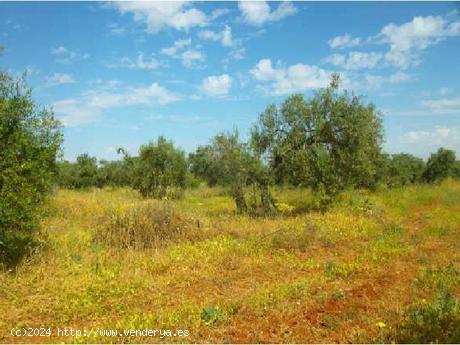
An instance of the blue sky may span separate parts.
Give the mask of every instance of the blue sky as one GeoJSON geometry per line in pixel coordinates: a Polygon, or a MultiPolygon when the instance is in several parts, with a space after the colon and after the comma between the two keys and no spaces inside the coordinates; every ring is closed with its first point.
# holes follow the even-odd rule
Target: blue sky
{"type": "Polygon", "coordinates": [[[266,106],[272,103],[279,104],[290,94],[300,92],[310,97],[313,90],[327,85],[331,72],[341,72],[344,87],[363,95],[383,112],[386,138],[385,150],[389,152],[409,152],[425,158],[440,146],[454,149],[460,156],[460,4],[451,2],[322,2],[155,2],[0,2],[0,44],[6,49],[0,60],[0,67],[16,75],[27,69],[29,83],[33,88],[34,100],[52,108],[65,127],[64,157],[71,160],[83,152],[105,159],[117,159],[115,148],[122,146],[135,154],[140,145],[161,135],[168,137],[188,152],[207,142],[215,133],[236,128],[244,135],[266,106]]]}

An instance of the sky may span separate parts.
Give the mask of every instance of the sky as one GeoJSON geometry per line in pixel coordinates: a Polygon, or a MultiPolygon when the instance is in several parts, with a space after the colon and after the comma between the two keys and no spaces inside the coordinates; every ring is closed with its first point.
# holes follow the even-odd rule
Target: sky
{"type": "Polygon", "coordinates": [[[173,2],[0,2],[0,46],[4,47],[0,68],[17,76],[26,71],[35,102],[52,109],[64,126],[64,158],[73,161],[78,154],[87,153],[100,159],[118,159],[116,148],[123,147],[133,154],[137,153],[139,146],[163,134],[187,152],[207,143],[217,133],[237,128],[244,138],[259,115],[270,104],[280,105],[289,95],[299,92],[310,98],[316,89],[328,86],[331,73],[340,72],[343,87],[363,96],[364,102],[373,102],[382,113],[385,131],[384,150],[390,153],[407,152],[425,158],[441,146],[453,149],[460,157],[460,2],[173,2]]]}

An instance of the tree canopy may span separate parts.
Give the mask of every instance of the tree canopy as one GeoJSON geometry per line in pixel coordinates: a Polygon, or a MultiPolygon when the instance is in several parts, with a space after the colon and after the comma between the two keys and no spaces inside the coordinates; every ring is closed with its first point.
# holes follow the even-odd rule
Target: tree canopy
{"type": "Polygon", "coordinates": [[[0,258],[6,265],[11,265],[19,261],[24,254],[33,246],[33,235],[38,226],[39,215],[47,194],[50,190],[55,172],[55,163],[63,139],[60,125],[50,110],[41,107],[34,103],[31,96],[31,90],[26,86],[24,78],[15,79],[7,74],[0,72],[0,258]]]}
{"type": "Polygon", "coordinates": [[[329,87],[316,92],[312,98],[307,101],[302,94],[293,95],[286,100],[279,109],[274,105],[269,106],[260,116],[252,131],[252,144],[266,155],[273,170],[277,181],[284,181],[297,185],[305,185],[322,194],[333,196],[347,187],[372,187],[377,183],[376,179],[378,167],[377,162],[381,154],[381,147],[383,139],[383,130],[381,116],[373,104],[364,104],[361,98],[347,91],[339,92],[339,77],[334,74],[329,87]]]}

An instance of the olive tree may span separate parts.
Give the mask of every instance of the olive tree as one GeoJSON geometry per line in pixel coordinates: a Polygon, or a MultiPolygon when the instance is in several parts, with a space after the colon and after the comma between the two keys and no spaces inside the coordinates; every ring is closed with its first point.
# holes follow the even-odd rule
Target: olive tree
{"type": "Polygon", "coordinates": [[[418,182],[420,182],[425,169],[425,162],[420,158],[414,156],[410,154],[401,153],[392,155],[389,161],[388,166],[388,185],[391,187],[397,187],[406,185],[418,182]]]}
{"type": "Polygon", "coordinates": [[[268,214],[276,212],[275,202],[270,194],[268,189],[270,180],[268,169],[262,162],[257,152],[253,150],[250,144],[241,141],[237,130],[230,133],[224,133],[216,135],[211,141],[210,145],[201,148],[200,152],[206,152],[206,164],[210,167],[209,171],[216,172],[217,176],[216,183],[227,187],[235,202],[237,212],[242,214],[247,213],[256,214],[268,214]],[[252,186],[253,194],[252,200],[248,200],[245,189],[249,186],[252,186]]]}
{"type": "Polygon", "coordinates": [[[48,193],[50,192],[55,171],[56,158],[59,154],[62,141],[61,127],[51,111],[40,107],[32,100],[31,91],[25,84],[24,78],[15,79],[7,74],[0,72],[0,263],[9,266],[16,264],[32,247],[34,243],[34,234],[38,227],[41,211],[48,193]]]}
{"type": "Polygon", "coordinates": [[[142,195],[146,197],[161,198],[170,197],[174,198],[180,196],[183,189],[185,188],[187,179],[187,163],[185,153],[181,150],[175,147],[173,143],[160,136],[156,142],[150,142],[146,145],[142,145],[139,151],[139,156],[135,158],[125,156],[135,170],[134,177],[134,188],[138,189],[142,195]]]}
{"type": "Polygon", "coordinates": [[[432,153],[428,160],[425,171],[423,176],[426,181],[430,183],[438,182],[450,176],[454,176],[454,171],[456,159],[455,152],[444,148],[440,148],[436,153],[432,153]]]}
{"type": "Polygon", "coordinates": [[[339,92],[339,76],[334,74],[329,87],[317,91],[311,99],[307,100],[300,94],[293,95],[286,100],[279,109],[274,105],[269,106],[260,116],[252,131],[252,140],[255,146],[266,155],[278,182],[282,180],[298,185],[309,186],[316,192],[329,198],[347,187],[371,188],[377,184],[378,162],[381,156],[381,147],[383,139],[383,129],[381,115],[372,104],[365,104],[361,97],[347,91],[339,92]]]}

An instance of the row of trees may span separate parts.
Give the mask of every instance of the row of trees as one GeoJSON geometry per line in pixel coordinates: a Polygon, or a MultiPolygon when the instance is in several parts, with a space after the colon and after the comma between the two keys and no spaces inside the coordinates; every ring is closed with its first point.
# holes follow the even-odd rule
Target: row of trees
{"type": "Polygon", "coordinates": [[[85,154],[78,157],[75,163],[59,162],[59,183],[64,187],[77,188],[95,186],[131,186],[147,197],[159,198],[180,196],[182,190],[188,186],[196,185],[198,181],[204,181],[210,186],[218,185],[227,187],[240,213],[276,213],[276,206],[268,187],[274,184],[286,184],[309,187],[318,195],[321,202],[325,205],[346,188],[361,188],[374,189],[380,185],[395,187],[422,182],[433,183],[449,176],[460,176],[460,162],[456,160],[454,152],[443,148],[432,154],[427,163],[421,159],[409,154],[388,155],[382,152],[383,132],[381,116],[372,104],[364,104],[361,98],[352,93],[339,91],[339,76],[334,76],[329,87],[318,91],[311,99],[307,100],[300,94],[289,97],[279,108],[274,105],[269,106],[260,116],[250,133],[249,142],[241,141],[237,131],[216,135],[208,145],[200,146],[187,157],[184,152],[162,137],[141,147],[138,156],[130,156],[122,148],[118,151],[125,157],[118,161],[102,161],[98,164],[96,159],[85,154]],[[247,198],[245,191],[250,187],[252,198],[247,198]]]}
{"type": "Polygon", "coordinates": [[[453,151],[442,149],[432,155],[426,164],[423,160],[407,154],[389,156],[382,152],[383,131],[381,115],[372,104],[365,104],[360,97],[346,91],[339,92],[339,77],[335,74],[328,88],[317,91],[311,99],[305,99],[301,94],[291,96],[279,108],[272,104],[262,113],[251,131],[247,142],[241,140],[237,131],[216,135],[207,145],[198,147],[196,151],[188,156],[171,142],[162,137],[141,147],[137,156],[132,156],[120,147],[121,161],[99,161],[86,154],[80,155],[75,163],[57,160],[61,152],[62,136],[61,126],[49,110],[39,107],[31,100],[31,92],[21,78],[17,79],[0,72],[0,264],[13,265],[32,247],[44,203],[54,183],[69,188],[78,188],[111,186],[129,186],[136,189],[145,197],[162,198],[178,197],[186,187],[196,185],[198,181],[205,181],[209,186],[218,185],[225,186],[234,199],[238,212],[270,214],[276,212],[276,205],[268,189],[272,184],[287,184],[310,187],[325,204],[346,188],[374,188],[382,184],[392,187],[423,181],[434,182],[449,176],[460,176],[460,166],[453,151]],[[248,198],[247,189],[251,189],[252,197],[248,198]]]}

